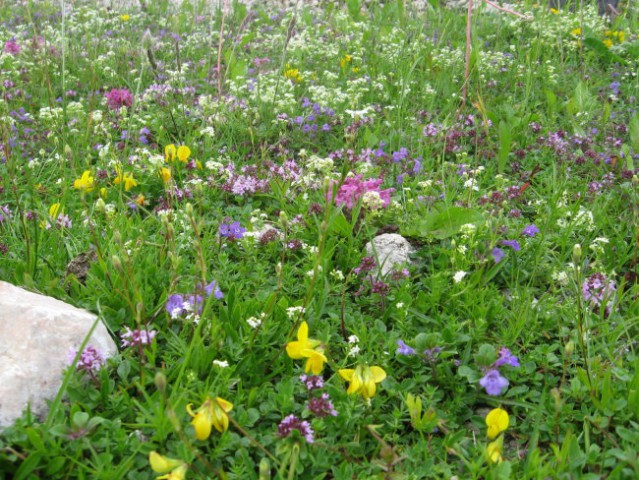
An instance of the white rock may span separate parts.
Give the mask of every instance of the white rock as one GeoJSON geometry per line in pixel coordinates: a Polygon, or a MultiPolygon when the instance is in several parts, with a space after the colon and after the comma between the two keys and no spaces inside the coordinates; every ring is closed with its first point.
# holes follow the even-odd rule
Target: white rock
{"type": "MultiPolygon", "coordinates": [[[[62,383],[64,369],[68,366],[68,351],[73,348],[78,350],[97,318],[94,314],[75,307],[53,298],[29,292],[23,289],[4,282],[0,282],[0,427],[8,426],[21,416],[28,404],[32,413],[38,416],[44,416],[47,412],[46,399],[54,399],[62,383]]],[[[88,343],[109,357],[118,351],[103,322],[99,321],[88,343]]]]}
{"type": "Polygon", "coordinates": [[[366,244],[366,255],[374,257],[381,266],[381,272],[383,276],[390,272],[394,271],[396,266],[410,262],[410,255],[416,251],[409,242],[401,235],[392,233],[386,233],[378,236],[366,244]]]}

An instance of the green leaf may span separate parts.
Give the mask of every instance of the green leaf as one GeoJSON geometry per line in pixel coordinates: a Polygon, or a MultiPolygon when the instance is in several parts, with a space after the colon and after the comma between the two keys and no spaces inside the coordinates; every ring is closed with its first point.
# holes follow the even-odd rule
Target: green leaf
{"type": "Polygon", "coordinates": [[[506,164],[507,159],[512,147],[512,131],[508,122],[502,120],[499,124],[499,136],[500,148],[498,156],[498,169],[499,173],[502,173],[506,164]]]}
{"type": "Polygon", "coordinates": [[[624,64],[626,63],[624,59],[610,51],[610,49],[600,40],[596,38],[592,37],[587,37],[584,41],[585,47],[594,52],[600,60],[607,64],[612,62],[616,62],[624,64]]]}
{"type": "Polygon", "coordinates": [[[458,233],[463,225],[468,224],[479,224],[483,222],[483,216],[479,211],[455,206],[451,206],[441,211],[430,213],[419,219],[412,225],[405,228],[404,231],[405,235],[424,238],[431,237],[442,239],[448,238],[458,233]]]}

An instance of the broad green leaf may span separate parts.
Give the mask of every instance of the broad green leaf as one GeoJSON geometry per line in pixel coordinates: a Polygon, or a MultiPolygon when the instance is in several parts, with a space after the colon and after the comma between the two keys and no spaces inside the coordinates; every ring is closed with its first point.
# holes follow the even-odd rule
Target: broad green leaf
{"type": "Polygon", "coordinates": [[[482,214],[478,211],[455,206],[451,206],[443,210],[430,213],[421,218],[416,219],[415,223],[404,230],[407,235],[423,238],[434,237],[432,238],[443,239],[448,238],[458,233],[463,225],[468,224],[478,224],[484,221],[482,214]]]}

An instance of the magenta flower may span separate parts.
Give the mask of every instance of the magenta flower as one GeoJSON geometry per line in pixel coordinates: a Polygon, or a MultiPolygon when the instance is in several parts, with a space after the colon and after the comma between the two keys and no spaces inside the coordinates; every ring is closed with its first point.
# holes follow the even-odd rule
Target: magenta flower
{"type": "Polygon", "coordinates": [[[122,343],[122,347],[133,347],[141,345],[149,345],[157,333],[155,330],[150,330],[140,329],[132,330],[125,326],[125,331],[120,335],[122,343]]]}
{"type": "MultiPolygon", "coordinates": [[[[75,368],[79,371],[83,371],[92,375],[96,372],[100,370],[102,366],[106,363],[106,357],[104,353],[91,345],[87,345],[81,354],[78,360],[75,364],[75,368]]],[[[75,348],[71,348],[68,353],[67,360],[69,365],[72,365],[78,352],[75,348]]]]}
{"type": "Polygon", "coordinates": [[[21,49],[20,45],[13,39],[12,39],[5,41],[4,51],[7,53],[12,55],[16,55],[20,53],[21,49]]]}
{"type": "Polygon", "coordinates": [[[309,444],[314,442],[314,432],[309,422],[300,420],[299,418],[294,415],[289,415],[282,420],[278,426],[278,436],[285,438],[289,436],[293,430],[297,430],[306,440],[309,444]]]}
{"type": "MultiPolygon", "coordinates": [[[[335,201],[336,205],[345,205],[348,209],[352,209],[364,195],[369,192],[376,192],[379,196],[384,208],[390,204],[390,195],[395,189],[391,188],[384,190],[379,189],[384,180],[380,179],[376,179],[362,180],[362,175],[359,175],[346,178],[340,187],[335,197],[335,201]]],[[[330,199],[333,193],[329,191],[328,198],[330,199]]]]}
{"type": "Polygon", "coordinates": [[[108,107],[112,110],[118,110],[122,107],[130,107],[133,103],[133,96],[127,88],[121,89],[114,88],[105,94],[106,99],[108,107]]]}
{"type": "Polygon", "coordinates": [[[308,403],[308,407],[311,412],[318,417],[325,417],[329,415],[337,417],[338,413],[333,404],[328,393],[324,393],[319,397],[311,398],[308,403]]]}

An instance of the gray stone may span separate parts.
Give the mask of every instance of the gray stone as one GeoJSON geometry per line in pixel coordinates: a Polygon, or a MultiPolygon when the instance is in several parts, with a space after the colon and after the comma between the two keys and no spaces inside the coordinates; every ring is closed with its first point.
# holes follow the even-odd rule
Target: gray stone
{"type": "Polygon", "coordinates": [[[367,243],[365,248],[367,256],[373,256],[381,267],[381,274],[385,275],[395,270],[397,266],[405,264],[410,262],[410,255],[416,251],[409,242],[403,236],[393,233],[387,233],[375,237],[372,241],[367,243]]]}
{"type": "MultiPolygon", "coordinates": [[[[67,367],[69,351],[80,347],[98,317],[93,314],[53,298],[30,292],[5,282],[0,282],[0,427],[8,426],[21,416],[28,405],[34,415],[42,417],[47,413],[46,400],[55,398],[61,385],[64,371],[67,367]]],[[[88,343],[110,358],[118,351],[103,322],[99,320],[88,343]]]]}

